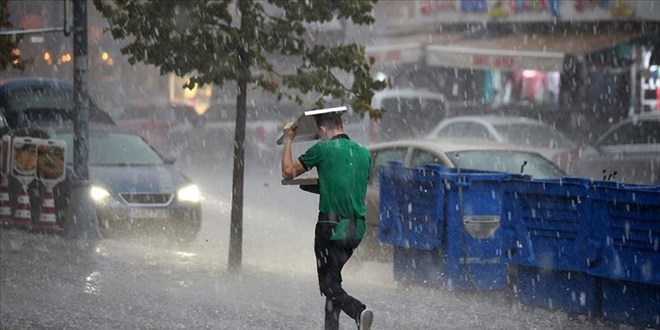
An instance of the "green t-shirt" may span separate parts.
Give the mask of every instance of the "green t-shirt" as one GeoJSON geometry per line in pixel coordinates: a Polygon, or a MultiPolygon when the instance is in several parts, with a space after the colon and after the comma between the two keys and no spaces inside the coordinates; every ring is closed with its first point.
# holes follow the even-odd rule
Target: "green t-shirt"
{"type": "Polygon", "coordinates": [[[316,167],[319,179],[319,211],[349,217],[362,218],[366,217],[366,209],[365,202],[367,182],[370,173],[371,159],[369,151],[359,144],[349,139],[347,135],[341,134],[329,140],[319,141],[298,158],[306,171],[316,167]]]}

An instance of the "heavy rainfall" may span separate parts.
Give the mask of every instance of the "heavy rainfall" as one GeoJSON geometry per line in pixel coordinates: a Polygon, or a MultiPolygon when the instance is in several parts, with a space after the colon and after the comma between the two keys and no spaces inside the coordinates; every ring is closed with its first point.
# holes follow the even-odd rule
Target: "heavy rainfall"
{"type": "MultiPolygon", "coordinates": [[[[366,192],[366,234],[343,270],[343,287],[374,311],[374,329],[631,329],[660,327],[660,2],[640,0],[419,0],[344,2],[210,1],[140,2],[123,13],[108,9],[123,2],[101,1],[0,1],[1,62],[0,93],[2,156],[0,199],[0,329],[323,329],[325,297],[320,296],[313,242],[320,201],[315,170],[302,176],[307,183],[282,180],[283,124],[288,121],[304,122],[306,110],[346,106],[341,116],[346,134],[370,150],[372,166],[366,192]],[[82,2],[85,6],[86,52],[74,41],[82,2]],[[81,83],[89,96],[88,115],[81,127],[78,115],[81,83]],[[88,149],[75,149],[82,126],[88,149]],[[246,65],[252,78],[245,90],[240,81],[246,65]],[[291,58],[304,48],[319,57],[291,58]],[[257,30],[242,30],[245,24],[264,24],[257,30]],[[314,46],[336,47],[330,56],[314,46]],[[235,40],[255,47],[244,53],[235,40]],[[81,55],[87,69],[75,66],[81,55]],[[250,53],[252,62],[240,63],[250,53]]],[[[307,132],[301,125],[291,153],[295,159],[318,141],[315,125],[307,132]]],[[[342,312],[339,329],[355,329],[355,321],[342,312]]]]}

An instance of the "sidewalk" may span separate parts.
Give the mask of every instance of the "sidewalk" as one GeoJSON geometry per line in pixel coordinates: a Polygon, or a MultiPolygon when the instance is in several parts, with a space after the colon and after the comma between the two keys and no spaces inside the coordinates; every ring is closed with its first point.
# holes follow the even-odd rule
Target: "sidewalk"
{"type": "MultiPolygon", "coordinates": [[[[226,249],[200,242],[189,246],[170,246],[157,241],[125,241],[103,240],[96,244],[82,245],[55,237],[46,237],[13,230],[0,229],[0,323],[2,328],[143,329],[322,329],[324,298],[319,295],[314,269],[303,271],[287,265],[280,267],[272,263],[262,267],[259,259],[245,263],[239,276],[228,274],[226,270],[226,249]]],[[[375,311],[374,329],[600,329],[605,325],[567,319],[565,314],[537,310],[525,311],[515,302],[498,293],[451,293],[416,287],[400,289],[391,281],[391,270],[385,264],[367,264],[361,267],[351,267],[345,272],[344,282],[346,290],[366,303],[375,311]]],[[[342,329],[355,329],[353,321],[343,315],[341,321],[342,329]]]]}

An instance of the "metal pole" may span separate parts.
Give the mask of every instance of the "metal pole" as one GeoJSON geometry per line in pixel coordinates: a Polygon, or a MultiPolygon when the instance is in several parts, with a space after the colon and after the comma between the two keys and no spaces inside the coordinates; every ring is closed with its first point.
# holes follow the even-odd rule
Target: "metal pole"
{"type": "Polygon", "coordinates": [[[73,48],[74,82],[73,86],[75,106],[74,127],[74,137],[73,182],[71,186],[70,202],[67,213],[66,236],[70,238],[81,239],[96,239],[100,237],[96,211],[90,195],[91,185],[89,181],[88,164],[88,133],[89,105],[87,71],[88,40],[87,31],[87,0],[73,0],[73,23],[74,27],[73,36],[73,48]]]}
{"type": "Polygon", "coordinates": [[[87,5],[86,0],[74,0],[73,16],[74,26],[73,40],[74,90],[75,109],[76,115],[74,118],[74,130],[75,134],[74,143],[74,173],[77,180],[88,180],[88,168],[87,163],[88,155],[87,144],[89,109],[87,70],[88,43],[87,36],[87,5]]]}

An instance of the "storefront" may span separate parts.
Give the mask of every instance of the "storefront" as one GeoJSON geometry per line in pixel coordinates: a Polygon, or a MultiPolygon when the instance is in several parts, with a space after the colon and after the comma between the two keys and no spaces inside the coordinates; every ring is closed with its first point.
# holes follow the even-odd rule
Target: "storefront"
{"type": "Polygon", "coordinates": [[[444,94],[449,102],[463,107],[464,111],[497,109],[529,108],[568,122],[572,117],[585,116],[603,125],[644,109],[657,105],[658,67],[640,68],[639,51],[650,45],[660,45],[657,37],[660,33],[660,6],[650,7],[643,1],[424,1],[405,3],[406,8],[387,8],[383,11],[388,17],[388,32],[366,49],[368,55],[376,60],[375,70],[382,76],[386,76],[397,86],[425,88],[444,94]]]}

